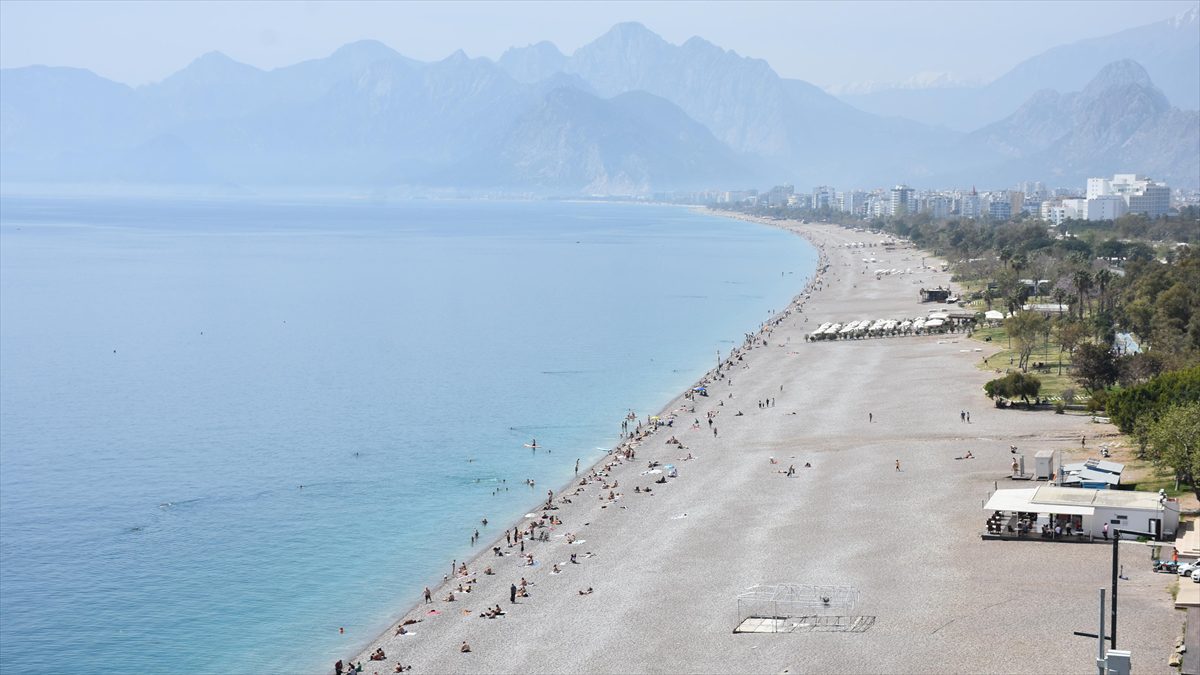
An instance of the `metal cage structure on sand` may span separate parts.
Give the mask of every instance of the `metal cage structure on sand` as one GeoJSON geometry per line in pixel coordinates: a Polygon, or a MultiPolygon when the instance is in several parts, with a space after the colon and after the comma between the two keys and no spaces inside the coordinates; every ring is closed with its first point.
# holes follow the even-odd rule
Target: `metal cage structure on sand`
{"type": "Polygon", "coordinates": [[[776,584],[754,586],[737,595],[738,623],[733,633],[851,632],[864,632],[874,624],[875,616],[854,615],[854,609],[859,599],[859,592],[851,586],[827,585],[776,584]]]}

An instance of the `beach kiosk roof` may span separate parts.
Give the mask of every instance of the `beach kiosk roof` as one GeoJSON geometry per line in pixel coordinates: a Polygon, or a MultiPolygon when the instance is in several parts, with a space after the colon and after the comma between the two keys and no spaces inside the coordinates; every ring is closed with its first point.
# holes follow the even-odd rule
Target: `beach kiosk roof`
{"type": "Polygon", "coordinates": [[[997,490],[989,499],[984,508],[989,511],[1030,512],[1051,512],[1064,515],[1094,515],[1094,508],[1089,505],[1077,504],[1059,504],[1051,505],[1035,502],[1038,491],[1044,488],[1021,488],[1013,489],[997,490]]]}
{"type": "Polygon", "coordinates": [[[1063,471],[1069,474],[1088,471],[1105,474],[1117,478],[1115,482],[1119,482],[1119,477],[1123,472],[1124,464],[1102,460],[1090,459],[1083,462],[1067,463],[1062,466],[1063,471]]]}
{"type": "Polygon", "coordinates": [[[1098,471],[1088,468],[1072,470],[1063,467],[1067,474],[1063,479],[1063,484],[1085,487],[1106,487],[1120,484],[1120,474],[1098,471]]]}

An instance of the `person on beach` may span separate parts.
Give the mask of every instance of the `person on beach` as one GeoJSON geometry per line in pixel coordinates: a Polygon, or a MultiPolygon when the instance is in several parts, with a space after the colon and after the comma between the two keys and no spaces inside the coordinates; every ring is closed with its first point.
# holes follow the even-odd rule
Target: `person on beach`
{"type": "Polygon", "coordinates": [[[873,423],[873,412],[869,412],[869,422],[872,423],[873,423]]]}
{"type": "Polygon", "coordinates": [[[510,604],[515,604],[517,592],[517,587],[515,583],[510,586],[510,604]]]}
{"type": "Polygon", "coordinates": [[[898,473],[901,470],[900,461],[899,459],[896,459],[895,464],[895,469],[898,473]]]}
{"type": "Polygon", "coordinates": [[[425,587],[424,592],[424,599],[426,604],[432,603],[431,590],[427,587],[425,587]]]}
{"type": "Polygon", "coordinates": [[[460,647],[460,653],[468,653],[472,651],[468,643],[464,640],[460,647]]]}
{"type": "Polygon", "coordinates": [[[342,661],[340,659],[335,662],[334,667],[335,675],[342,675],[344,666],[342,661]]]}

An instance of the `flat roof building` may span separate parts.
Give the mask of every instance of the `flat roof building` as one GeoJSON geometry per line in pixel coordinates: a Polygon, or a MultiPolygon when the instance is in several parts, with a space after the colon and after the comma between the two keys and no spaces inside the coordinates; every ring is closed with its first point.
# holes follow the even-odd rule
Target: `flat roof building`
{"type": "Polygon", "coordinates": [[[1099,538],[1117,529],[1149,533],[1157,539],[1173,537],[1179,524],[1179,503],[1161,493],[1122,490],[1061,487],[1047,484],[1040,487],[998,490],[991,495],[984,507],[989,514],[988,531],[994,537],[1016,536],[1054,538],[1058,527],[1073,537],[1099,538]]]}

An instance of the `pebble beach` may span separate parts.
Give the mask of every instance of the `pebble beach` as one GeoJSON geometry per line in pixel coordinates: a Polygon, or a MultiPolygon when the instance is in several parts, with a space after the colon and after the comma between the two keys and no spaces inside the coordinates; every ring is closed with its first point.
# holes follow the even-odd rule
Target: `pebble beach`
{"type": "MultiPolygon", "coordinates": [[[[929,255],[903,245],[885,252],[882,236],[829,225],[768,221],[805,237],[822,252],[817,274],[786,307],[701,382],[708,396],[681,394],[660,411],[636,411],[643,430],[650,430],[647,412],[673,424],[627,441],[565,486],[548,486],[554,497],[518,523],[493,522],[479,528],[484,551],[425,599],[398,608],[394,624],[359,654],[329,655],[329,673],[335,660],[361,662],[363,673],[412,673],[943,672],[1094,672],[1095,642],[1071,633],[1096,630],[1098,589],[1108,585],[1110,546],[983,540],[985,499],[994,486],[1009,487],[1010,445],[1019,446],[1029,462],[1036,450],[1071,448],[1081,436],[1099,440],[1114,430],[1085,416],[995,409],[981,391],[989,375],[974,364],[997,349],[958,333],[808,343],[804,337],[823,322],[923,316],[932,306],[919,303],[918,289],[950,285],[950,278],[929,255]],[[874,619],[868,630],[738,635],[738,594],[757,584],[849,585],[859,594],[851,613],[874,619]],[[875,268],[913,268],[912,274],[874,276],[875,268]],[[527,595],[510,602],[511,588],[523,578],[527,595]],[[505,613],[493,619],[480,615],[498,605],[505,613]],[[669,463],[679,474],[660,484],[669,463]]],[[[1182,628],[1182,616],[1170,607],[1169,576],[1151,573],[1140,549],[1125,551],[1127,581],[1121,582],[1119,647],[1132,650],[1137,672],[1171,672],[1166,659],[1182,628]]]]}

